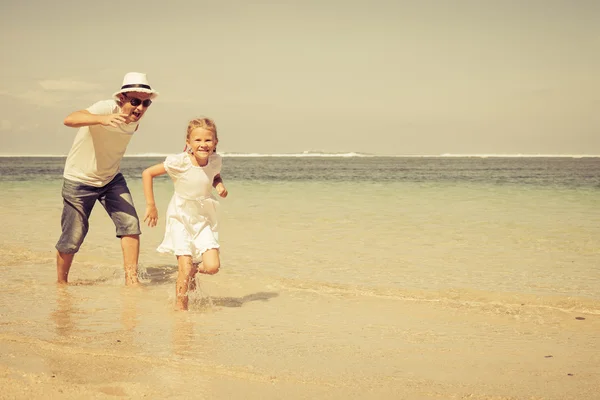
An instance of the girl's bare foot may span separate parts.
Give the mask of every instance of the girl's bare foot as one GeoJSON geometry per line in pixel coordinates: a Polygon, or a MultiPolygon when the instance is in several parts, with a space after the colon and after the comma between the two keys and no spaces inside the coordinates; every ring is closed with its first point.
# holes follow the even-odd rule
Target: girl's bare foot
{"type": "Polygon", "coordinates": [[[176,305],[177,310],[186,311],[188,310],[188,303],[189,299],[187,295],[183,296],[177,296],[176,305]]]}
{"type": "Polygon", "coordinates": [[[133,275],[126,274],[125,277],[125,285],[129,287],[134,287],[141,286],[137,274],[133,275]]]}

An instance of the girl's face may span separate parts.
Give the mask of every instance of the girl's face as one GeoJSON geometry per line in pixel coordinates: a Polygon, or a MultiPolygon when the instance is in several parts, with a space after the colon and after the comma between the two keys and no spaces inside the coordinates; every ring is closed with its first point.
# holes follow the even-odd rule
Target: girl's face
{"type": "Polygon", "coordinates": [[[213,132],[204,128],[199,127],[194,129],[190,132],[189,136],[186,142],[188,146],[192,150],[192,154],[197,158],[208,158],[209,155],[213,153],[217,145],[218,141],[215,136],[213,132]]]}

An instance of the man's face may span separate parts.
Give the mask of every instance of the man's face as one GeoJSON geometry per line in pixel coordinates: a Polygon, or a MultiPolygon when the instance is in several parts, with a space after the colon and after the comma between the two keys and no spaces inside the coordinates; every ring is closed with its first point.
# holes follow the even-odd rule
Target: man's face
{"type": "Polygon", "coordinates": [[[143,116],[150,105],[151,102],[150,98],[151,94],[147,93],[137,92],[128,92],[120,94],[121,104],[121,112],[128,115],[126,118],[126,123],[138,122],[143,116]]]}

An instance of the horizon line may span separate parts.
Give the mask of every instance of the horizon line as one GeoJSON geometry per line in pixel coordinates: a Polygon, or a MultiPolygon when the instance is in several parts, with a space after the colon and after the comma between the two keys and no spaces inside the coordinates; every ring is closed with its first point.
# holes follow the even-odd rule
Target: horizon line
{"type": "MultiPolygon", "coordinates": [[[[349,152],[330,153],[326,152],[311,152],[305,151],[301,153],[237,153],[217,152],[223,157],[269,157],[273,158],[282,157],[342,157],[346,158],[357,157],[383,157],[406,158],[600,158],[600,155],[588,154],[554,154],[502,153],[463,153],[421,154],[411,154],[389,155],[349,152]]],[[[0,158],[65,158],[68,154],[0,154],[0,158]]],[[[151,158],[166,157],[174,153],[140,153],[136,154],[126,154],[123,158],[151,158]]]]}

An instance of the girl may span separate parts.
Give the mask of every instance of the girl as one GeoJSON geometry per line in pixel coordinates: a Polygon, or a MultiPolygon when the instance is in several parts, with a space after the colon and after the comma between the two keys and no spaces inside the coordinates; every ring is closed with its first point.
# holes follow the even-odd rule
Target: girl
{"type": "Polygon", "coordinates": [[[178,274],[176,286],[176,305],[178,309],[188,310],[188,290],[195,289],[195,274],[199,272],[213,275],[218,272],[220,266],[218,236],[217,211],[218,202],[211,194],[211,184],[223,199],[228,193],[220,176],[222,158],[215,152],[218,141],[216,124],[209,118],[199,118],[189,122],[187,130],[186,147],[184,152],[176,155],[168,156],[164,162],[147,168],[142,175],[144,193],[147,205],[144,221],[151,227],[157,226],[158,212],[155,203],[153,189],[153,178],[168,173],[174,183],[174,194],[168,206],[166,217],[166,229],[163,241],[158,248],[158,252],[174,254],[178,261],[178,274]]]}

